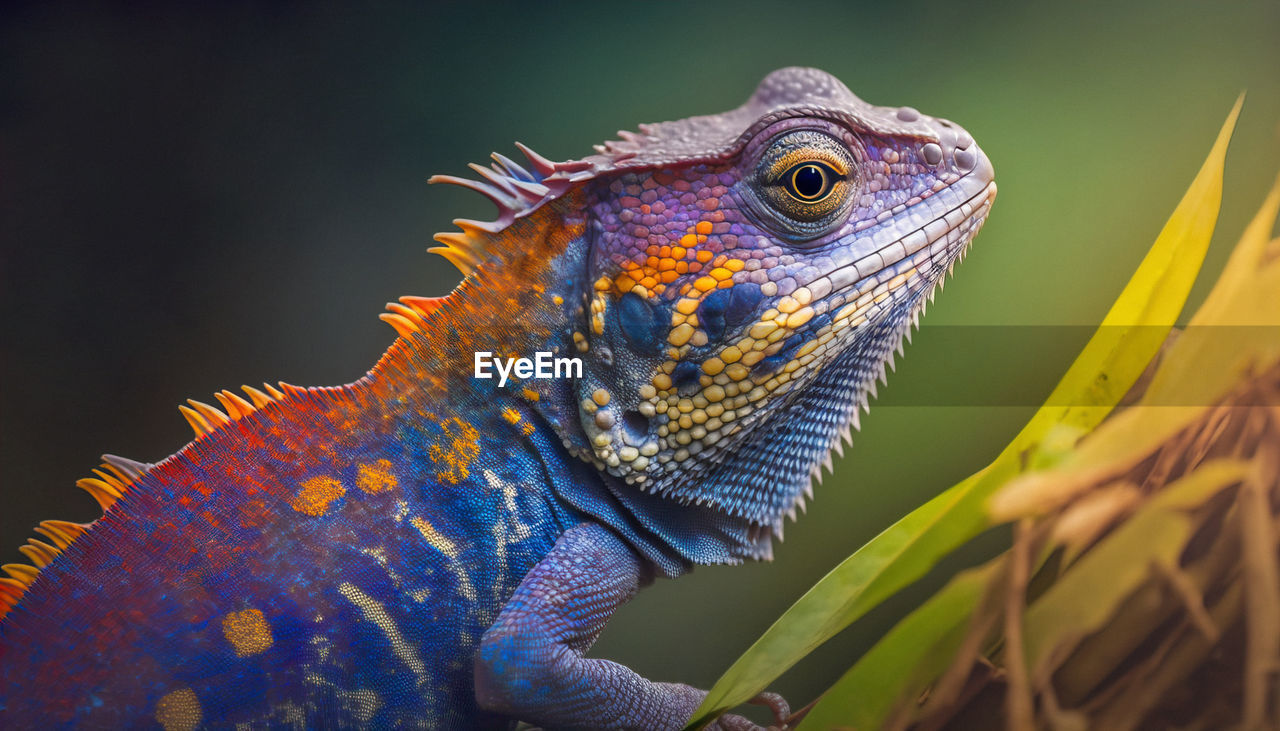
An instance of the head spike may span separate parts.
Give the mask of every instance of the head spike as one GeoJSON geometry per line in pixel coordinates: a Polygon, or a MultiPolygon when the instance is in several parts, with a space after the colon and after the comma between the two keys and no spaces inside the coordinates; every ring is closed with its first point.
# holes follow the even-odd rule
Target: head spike
{"type": "Polygon", "coordinates": [[[520,142],[514,142],[516,147],[526,158],[536,173],[543,178],[550,176],[557,172],[560,168],[558,163],[554,163],[520,142]]]}
{"type": "MultiPolygon", "coordinates": [[[[264,383],[264,387],[267,393],[275,400],[281,400],[285,398],[285,394],[279,389],[268,383],[264,383]]],[[[282,381],[281,386],[285,385],[282,381]]]]}
{"type": "Polygon", "coordinates": [[[484,166],[476,163],[469,163],[468,167],[474,172],[490,184],[510,197],[514,203],[517,193],[514,186],[514,179],[505,175],[498,169],[484,166]]]}
{"type": "Polygon", "coordinates": [[[498,219],[509,223],[514,217],[517,206],[517,202],[513,194],[509,194],[500,188],[489,183],[450,175],[434,175],[428,179],[428,184],[438,184],[442,183],[455,185],[475,191],[490,199],[498,209],[499,213],[498,219]]]}
{"type": "Polygon", "coordinates": [[[551,193],[551,189],[544,185],[534,182],[529,182],[512,179],[511,184],[516,193],[529,205],[536,205],[542,201],[542,199],[551,193]]]}
{"type": "Polygon", "coordinates": [[[506,175],[521,180],[529,182],[537,182],[537,178],[529,171],[511,159],[497,152],[492,152],[491,157],[496,163],[495,168],[506,175]]]}

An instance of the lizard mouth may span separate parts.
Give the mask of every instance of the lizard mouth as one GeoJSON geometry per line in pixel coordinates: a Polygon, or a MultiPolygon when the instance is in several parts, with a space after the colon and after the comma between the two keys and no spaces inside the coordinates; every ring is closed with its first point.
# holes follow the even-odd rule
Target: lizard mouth
{"type": "Polygon", "coordinates": [[[850,320],[846,326],[855,326],[884,310],[884,301],[903,302],[900,291],[913,292],[925,286],[942,284],[956,262],[964,256],[971,241],[987,215],[996,195],[996,184],[987,169],[970,173],[951,185],[894,215],[845,248],[844,258],[852,258],[878,239],[889,238],[893,243],[873,249],[867,255],[834,268],[824,277],[831,292],[820,298],[827,311],[836,311],[836,321],[850,320]],[[946,269],[946,274],[936,274],[937,269],[946,269]]]}

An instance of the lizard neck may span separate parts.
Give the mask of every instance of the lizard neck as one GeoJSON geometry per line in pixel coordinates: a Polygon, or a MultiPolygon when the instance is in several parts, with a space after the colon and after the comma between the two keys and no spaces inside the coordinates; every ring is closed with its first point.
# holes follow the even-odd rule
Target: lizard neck
{"type": "Polygon", "coordinates": [[[576,348],[574,334],[581,326],[587,293],[585,224],[571,212],[580,209],[572,199],[558,202],[512,224],[495,237],[488,250],[489,257],[428,315],[412,323],[412,329],[399,328],[402,334],[362,382],[386,402],[416,403],[425,408],[444,401],[474,413],[502,413],[507,410],[532,411],[562,434],[572,430],[577,414],[574,377],[582,373],[565,362],[555,376],[555,361],[588,357],[576,348]],[[513,359],[539,360],[539,353],[553,376],[517,370],[513,359]]]}
{"type": "Polygon", "coordinates": [[[576,371],[567,377],[517,378],[475,378],[477,352],[503,357],[535,358],[540,351],[554,358],[580,358],[595,365],[612,357],[605,347],[589,348],[594,282],[590,272],[591,229],[578,196],[569,196],[507,226],[483,263],[417,328],[401,336],[362,383],[384,407],[400,410],[407,416],[438,413],[443,404],[456,415],[517,425],[525,444],[549,464],[573,465],[564,470],[566,479],[553,479],[548,493],[566,506],[614,529],[667,576],[680,575],[693,564],[728,563],[769,556],[769,536],[749,523],[705,505],[681,504],[628,484],[571,455],[592,453],[582,422],[585,382],[576,371]]]}

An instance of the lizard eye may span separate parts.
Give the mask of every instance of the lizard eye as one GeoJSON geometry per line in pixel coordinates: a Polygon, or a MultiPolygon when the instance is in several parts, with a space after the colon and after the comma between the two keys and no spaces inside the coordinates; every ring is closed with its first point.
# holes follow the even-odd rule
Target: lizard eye
{"type": "Polygon", "coordinates": [[[856,184],[856,166],[854,157],[845,145],[829,135],[812,130],[797,130],[782,135],[769,143],[756,166],[752,187],[758,202],[757,212],[768,218],[781,235],[793,241],[813,240],[829,232],[846,217],[853,201],[856,184]]]}
{"type": "Polygon", "coordinates": [[[806,162],[794,166],[784,174],[784,187],[787,193],[801,203],[819,203],[833,192],[838,175],[827,164],[820,162],[806,162]]]}

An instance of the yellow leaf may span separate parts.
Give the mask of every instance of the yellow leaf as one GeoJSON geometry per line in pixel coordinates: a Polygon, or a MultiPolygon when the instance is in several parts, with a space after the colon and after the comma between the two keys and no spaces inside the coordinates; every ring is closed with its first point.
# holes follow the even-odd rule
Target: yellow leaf
{"type": "Polygon", "coordinates": [[[1269,234],[1280,208],[1280,177],[1262,206],[1244,232],[1218,282],[1179,338],[1168,349],[1146,392],[1136,405],[1112,417],[1069,454],[1061,458],[1053,470],[1028,474],[1012,481],[991,498],[992,516],[1003,521],[1047,512],[1072,499],[1078,492],[1124,471],[1195,420],[1213,404],[1218,402],[1249,368],[1262,369],[1280,359],[1280,259],[1266,260],[1269,234]]]}

